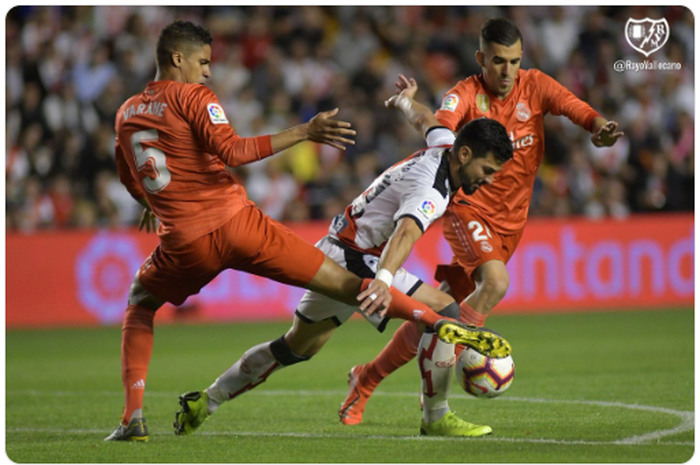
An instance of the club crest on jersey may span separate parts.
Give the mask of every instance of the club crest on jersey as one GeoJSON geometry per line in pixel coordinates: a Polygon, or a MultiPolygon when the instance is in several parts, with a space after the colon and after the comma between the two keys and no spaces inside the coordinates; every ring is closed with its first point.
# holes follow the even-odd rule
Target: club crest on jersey
{"type": "Polygon", "coordinates": [[[228,121],[224,112],[223,108],[219,105],[215,103],[211,103],[207,105],[207,109],[210,119],[213,124],[227,124],[228,121]]]}
{"type": "Polygon", "coordinates": [[[480,244],[480,246],[483,252],[488,253],[492,252],[493,250],[493,248],[490,243],[486,242],[487,241],[482,241],[480,244]]]}
{"type": "Polygon", "coordinates": [[[483,113],[487,113],[490,109],[490,98],[485,94],[477,94],[476,99],[476,103],[479,110],[483,113]]]}
{"type": "Polygon", "coordinates": [[[421,213],[429,220],[432,218],[436,211],[436,207],[434,203],[431,200],[427,200],[423,202],[419,208],[419,212],[421,213]]]}
{"type": "Polygon", "coordinates": [[[455,94],[448,94],[444,99],[442,105],[440,109],[442,110],[455,111],[458,105],[459,101],[459,97],[455,94]]]}
{"type": "Polygon", "coordinates": [[[655,20],[648,17],[640,20],[629,18],[625,27],[625,37],[630,46],[647,57],[662,48],[668,40],[670,35],[670,30],[668,22],[665,18],[655,20]]]}
{"type": "Polygon", "coordinates": [[[519,121],[524,122],[525,122],[530,119],[531,115],[531,111],[530,110],[525,103],[520,102],[516,106],[516,117],[519,121]]]}

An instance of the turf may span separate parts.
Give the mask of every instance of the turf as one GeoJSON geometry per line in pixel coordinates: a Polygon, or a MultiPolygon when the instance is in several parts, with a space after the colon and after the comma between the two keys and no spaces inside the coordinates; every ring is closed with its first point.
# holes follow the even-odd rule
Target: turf
{"type": "Polygon", "coordinates": [[[105,443],[101,440],[118,424],[122,404],[119,357],[120,328],[37,331],[10,331],[6,333],[6,454],[16,462],[114,463],[119,462],[287,462],[440,462],[457,463],[511,462],[676,463],[688,461],[694,453],[694,317],[692,309],[526,316],[492,316],[488,323],[513,343],[517,377],[509,391],[498,399],[486,400],[470,398],[454,383],[450,405],[462,418],[491,425],[495,434],[481,439],[440,439],[419,437],[418,373],[414,361],[384,381],[367,407],[364,424],[347,428],[337,421],[337,408],[345,396],[347,371],[352,365],[367,361],[383,347],[398,322],[381,335],[362,321],[352,321],[338,331],[322,352],[310,362],[276,373],[263,386],[223,406],[201,429],[201,435],[174,437],[171,427],[178,393],[206,387],[252,344],[277,337],[287,329],[288,323],[260,323],[207,326],[158,326],[145,403],[151,438],[148,444],[105,443]]]}

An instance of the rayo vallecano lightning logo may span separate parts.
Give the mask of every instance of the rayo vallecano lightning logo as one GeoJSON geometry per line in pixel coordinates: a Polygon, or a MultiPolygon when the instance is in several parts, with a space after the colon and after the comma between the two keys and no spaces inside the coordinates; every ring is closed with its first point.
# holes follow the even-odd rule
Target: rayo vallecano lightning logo
{"type": "Polygon", "coordinates": [[[625,36],[630,46],[647,57],[662,48],[668,40],[670,35],[670,30],[668,22],[665,18],[655,20],[648,17],[640,20],[629,18],[626,24],[625,31],[625,36]]]}

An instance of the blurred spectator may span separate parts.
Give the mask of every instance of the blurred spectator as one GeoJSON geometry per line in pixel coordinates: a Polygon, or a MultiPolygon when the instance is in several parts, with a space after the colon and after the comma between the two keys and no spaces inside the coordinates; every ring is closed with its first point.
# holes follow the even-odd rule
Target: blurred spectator
{"type": "Polygon", "coordinates": [[[694,210],[694,16],[686,7],[462,7],[395,6],[285,7],[37,6],[12,8],[6,19],[6,229],[30,232],[36,229],[135,225],[141,210],[118,181],[113,158],[115,113],[125,99],[142,90],[155,73],[154,46],[161,27],[178,17],[208,25],[215,38],[211,85],[216,90],[236,131],[244,137],[273,133],[308,119],[318,112],[340,107],[340,118],[351,121],[358,132],[355,145],[344,152],[310,143],[299,145],[267,162],[230,170],[268,214],[285,221],[328,219],[336,215],[383,170],[422,147],[423,141],[399,114],[385,110],[382,101],[394,92],[393,84],[399,72],[417,78],[421,93],[418,98],[437,108],[445,91],[458,80],[480,71],[474,60],[481,23],[491,16],[506,16],[517,22],[524,36],[523,68],[538,66],[606,116],[619,122],[626,136],[610,149],[593,149],[587,134],[565,119],[554,117],[545,119],[546,151],[533,196],[531,215],[623,218],[635,212],[694,210]],[[651,59],[681,64],[681,70],[615,73],[612,66],[617,59],[644,60],[623,38],[626,19],[648,17],[668,19],[672,37],[651,59]]]}
{"type": "Polygon", "coordinates": [[[265,168],[264,172],[256,173],[252,174],[247,180],[249,186],[247,191],[251,200],[252,200],[268,215],[277,220],[281,220],[287,216],[287,207],[296,199],[299,189],[298,185],[294,178],[280,167],[277,160],[264,161],[265,168]]]}

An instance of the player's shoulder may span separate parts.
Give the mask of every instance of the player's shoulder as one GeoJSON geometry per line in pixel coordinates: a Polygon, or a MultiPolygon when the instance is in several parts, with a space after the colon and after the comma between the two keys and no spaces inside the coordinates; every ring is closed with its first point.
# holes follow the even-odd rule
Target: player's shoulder
{"type": "Polygon", "coordinates": [[[443,111],[454,112],[460,108],[464,109],[468,102],[472,101],[472,98],[478,94],[481,87],[477,76],[471,76],[458,82],[454,86],[447,91],[444,96],[440,107],[437,111],[443,111]]]}
{"type": "Polygon", "coordinates": [[[479,77],[475,75],[473,75],[457,82],[447,93],[456,93],[462,95],[468,95],[472,93],[476,93],[481,87],[481,83],[479,77]]]}
{"type": "Polygon", "coordinates": [[[520,79],[523,84],[530,86],[535,86],[550,82],[553,78],[547,74],[540,70],[535,68],[524,69],[520,68],[519,73],[520,79]]]}
{"type": "Polygon", "coordinates": [[[213,91],[203,84],[191,83],[169,82],[165,91],[165,92],[169,93],[178,100],[184,102],[193,103],[199,101],[213,101],[217,99],[213,91]]]}
{"type": "Polygon", "coordinates": [[[450,147],[449,145],[441,145],[437,146],[427,147],[419,151],[407,160],[409,164],[416,164],[415,168],[411,170],[413,176],[419,178],[432,179],[444,163],[443,158],[450,147]]]}

